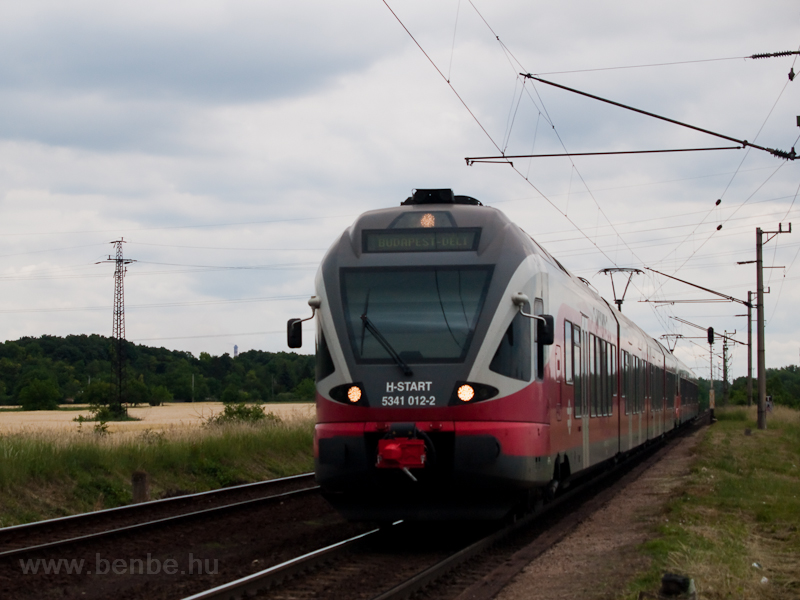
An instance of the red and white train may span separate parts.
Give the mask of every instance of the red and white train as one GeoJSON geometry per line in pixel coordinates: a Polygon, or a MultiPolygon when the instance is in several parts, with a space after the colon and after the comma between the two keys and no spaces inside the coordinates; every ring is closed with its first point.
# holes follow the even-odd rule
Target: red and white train
{"type": "MultiPolygon", "coordinates": [[[[326,253],[316,278],[316,295],[309,301],[317,317],[316,363],[317,415],[314,443],[316,477],[331,504],[352,520],[499,518],[521,504],[552,492],[589,470],[645,444],[698,415],[697,384],[689,369],[562,265],[501,212],[467,196],[455,196],[451,190],[417,190],[400,207],[366,212],[342,235],[326,253]]],[[[300,319],[289,321],[289,347],[301,346],[300,319]]]]}

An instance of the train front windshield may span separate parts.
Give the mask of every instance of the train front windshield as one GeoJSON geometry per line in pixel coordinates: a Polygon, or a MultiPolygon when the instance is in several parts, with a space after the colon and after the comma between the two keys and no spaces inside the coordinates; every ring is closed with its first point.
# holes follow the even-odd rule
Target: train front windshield
{"type": "Polygon", "coordinates": [[[491,266],[463,267],[382,268],[378,269],[343,269],[341,277],[343,304],[350,342],[357,362],[379,364],[394,362],[387,345],[406,363],[462,362],[466,357],[486,296],[492,272],[491,266]]]}

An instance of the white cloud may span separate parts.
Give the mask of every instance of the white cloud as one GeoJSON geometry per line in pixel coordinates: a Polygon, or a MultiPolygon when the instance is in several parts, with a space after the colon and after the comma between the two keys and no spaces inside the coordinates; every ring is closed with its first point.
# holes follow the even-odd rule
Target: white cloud
{"type": "MultiPolygon", "coordinates": [[[[753,267],[734,263],[753,258],[755,226],[772,229],[796,216],[797,165],[790,162],[764,183],[781,161],[757,150],[743,151],[604,157],[556,158],[514,162],[551,204],[506,165],[465,165],[463,157],[497,154],[497,149],[381,2],[155,2],[126,6],[91,1],[62,3],[44,1],[0,6],[0,257],[1,311],[72,308],[69,312],[0,312],[0,332],[5,339],[41,334],[111,333],[112,265],[93,265],[110,251],[109,241],[125,236],[127,256],[138,259],[126,281],[129,339],[173,338],[148,343],[213,354],[239,348],[285,349],[282,333],[237,337],[224,334],[282,331],[287,318],[308,312],[302,297],[312,293],[315,267],[326,249],[361,211],[398,204],[416,187],[450,187],[504,210],[566,265],[610,297],[609,279],[594,274],[613,263],[663,270],[739,297],[754,287],[753,267]],[[270,300],[216,304],[210,302],[251,298],[270,300]]],[[[536,73],[732,57],[797,48],[793,2],[675,2],[667,4],[574,2],[549,7],[525,2],[475,3],[518,64],[510,58],[468,2],[425,3],[394,0],[390,4],[497,143],[510,153],[571,152],[717,146],[726,142],[537,83],[516,107],[523,69],[536,73]]],[[[738,138],[788,151],[800,132],[795,125],[798,90],[786,77],[795,57],[544,75],[550,80],[738,138]]],[[[722,330],[745,329],[740,306],[679,304],[659,310],[640,302],[663,284],[655,299],[700,298],[691,288],[649,276],[637,278],[623,309],[653,335],[671,331],[694,334],[668,317],[673,315],[722,330]]],[[[769,366],[795,362],[799,323],[791,308],[797,302],[799,261],[788,272],[780,294],[777,270],[767,300],[769,366]]],[[[769,243],[764,256],[770,265],[791,265],[800,244],[787,234],[769,243]]],[[[692,365],[705,369],[707,354],[683,341],[677,351],[692,365]]],[[[736,351],[734,373],[744,372],[744,352],[736,351]]]]}

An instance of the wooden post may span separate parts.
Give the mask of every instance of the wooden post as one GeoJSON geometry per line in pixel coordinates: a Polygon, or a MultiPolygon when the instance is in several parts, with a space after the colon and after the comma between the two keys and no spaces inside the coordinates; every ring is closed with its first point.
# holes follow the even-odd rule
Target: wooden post
{"type": "Polygon", "coordinates": [[[133,503],[140,503],[149,501],[149,477],[147,473],[143,471],[134,471],[132,477],[133,503]]]}

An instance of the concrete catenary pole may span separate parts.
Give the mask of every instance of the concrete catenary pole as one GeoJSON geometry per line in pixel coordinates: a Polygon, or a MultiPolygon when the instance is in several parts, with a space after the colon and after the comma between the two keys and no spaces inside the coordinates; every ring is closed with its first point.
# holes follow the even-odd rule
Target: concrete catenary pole
{"type": "Polygon", "coordinates": [[[757,425],[759,430],[766,430],[766,384],[765,351],[764,297],[763,282],[762,237],[763,232],[761,228],[756,228],[756,244],[757,255],[756,259],[757,273],[757,365],[758,387],[758,416],[757,425]]]}
{"type": "Polygon", "coordinates": [[[747,333],[748,355],[747,380],[747,390],[748,406],[752,406],[753,396],[752,365],[752,291],[748,291],[748,309],[747,313],[748,327],[747,333]]]}

